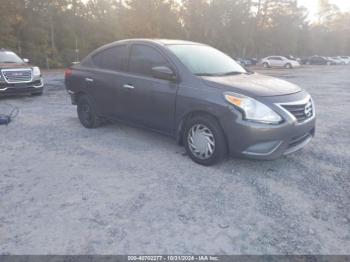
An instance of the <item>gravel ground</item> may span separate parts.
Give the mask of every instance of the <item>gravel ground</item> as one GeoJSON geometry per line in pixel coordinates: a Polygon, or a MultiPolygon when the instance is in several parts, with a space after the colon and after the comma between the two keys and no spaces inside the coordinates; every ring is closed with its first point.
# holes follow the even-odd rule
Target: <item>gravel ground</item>
{"type": "Polygon", "coordinates": [[[317,135],[311,144],[302,151],[275,161],[257,161],[233,159],[213,167],[204,167],[194,164],[173,140],[155,133],[122,125],[108,125],[95,130],[89,130],[82,127],[64,89],[62,72],[47,72],[45,76],[47,85],[43,97],[24,96],[0,99],[0,113],[8,110],[6,103],[20,107],[20,115],[8,126],[0,126],[0,254],[199,254],[350,254],[350,66],[325,67],[321,66],[289,70],[267,70],[261,72],[280,77],[300,85],[312,94],[316,103],[318,112],[317,135]]]}

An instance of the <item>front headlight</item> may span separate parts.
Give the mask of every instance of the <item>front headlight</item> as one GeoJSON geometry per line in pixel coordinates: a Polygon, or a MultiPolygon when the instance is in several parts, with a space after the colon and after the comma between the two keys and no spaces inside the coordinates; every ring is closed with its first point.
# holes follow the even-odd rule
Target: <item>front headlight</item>
{"type": "Polygon", "coordinates": [[[244,115],[244,119],[256,122],[264,123],[269,124],[279,124],[282,120],[281,116],[267,106],[260,102],[252,98],[245,96],[233,93],[228,92],[223,94],[227,102],[237,107],[242,111],[244,115]]]}
{"type": "Polygon", "coordinates": [[[41,71],[40,71],[39,67],[33,67],[32,69],[33,73],[33,77],[34,75],[36,77],[41,75],[41,71]]]}

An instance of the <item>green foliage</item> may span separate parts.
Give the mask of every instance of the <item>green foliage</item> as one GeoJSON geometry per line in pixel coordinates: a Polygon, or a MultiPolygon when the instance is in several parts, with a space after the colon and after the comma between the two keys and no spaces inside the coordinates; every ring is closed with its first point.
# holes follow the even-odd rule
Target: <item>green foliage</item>
{"type": "Polygon", "coordinates": [[[46,67],[64,67],[74,61],[78,51],[80,59],[96,48],[106,43],[126,38],[163,38],[186,39],[210,44],[233,56],[246,56],[261,57],[267,55],[286,55],[290,54],[302,56],[315,54],[326,55],[350,55],[350,13],[340,13],[338,9],[326,0],[320,0],[320,10],[318,22],[310,23],[307,19],[307,10],[298,6],[296,0],[134,0],[2,0],[0,7],[1,24],[0,29],[0,47],[11,49],[17,52],[23,57],[29,58],[33,63],[46,67]]]}

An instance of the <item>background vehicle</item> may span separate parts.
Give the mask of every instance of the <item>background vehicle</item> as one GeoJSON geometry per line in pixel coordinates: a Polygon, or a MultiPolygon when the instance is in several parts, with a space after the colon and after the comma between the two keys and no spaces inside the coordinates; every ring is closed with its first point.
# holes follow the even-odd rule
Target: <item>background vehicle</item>
{"type": "Polygon", "coordinates": [[[339,58],[343,60],[345,63],[346,64],[350,64],[350,57],[348,56],[339,56],[339,58]]]}
{"type": "Polygon", "coordinates": [[[261,63],[265,68],[278,67],[286,68],[288,69],[293,68],[300,67],[300,63],[295,60],[292,60],[282,56],[270,56],[262,59],[261,63]]]}
{"type": "Polygon", "coordinates": [[[289,55],[285,57],[288,59],[298,61],[300,64],[301,60],[299,57],[294,57],[293,55],[289,55]]]}
{"type": "Polygon", "coordinates": [[[41,95],[43,92],[43,81],[39,67],[31,66],[26,62],[30,62],[26,59],[22,59],[15,54],[14,52],[3,49],[0,49],[0,95],[8,95],[15,94],[30,93],[33,95],[41,95]]]}
{"type": "Polygon", "coordinates": [[[224,53],[206,45],[176,40],[144,40],[119,41],[99,48],[82,61],[81,65],[75,65],[66,71],[66,87],[73,103],[77,105],[78,116],[84,127],[91,128],[98,127],[104,118],[111,120],[115,119],[154,130],[174,137],[184,145],[189,156],[196,162],[203,165],[213,165],[228,154],[260,159],[274,159],[301,149],[312,139],[315,129],[315,115],[313,103],[309,94],[292,84],[278,79],[249,72],[224,53]]]}
{"type": "Polygon", "coordinates": [[[258,63],[258,59],[256,58],[247,58],[249,59],[246,59],[250,61],[252,65],[256,65],[258,63]]]}
{"type": "Polygon", "coordinates": [[[250,60],[246,59],[245,59],[234,57],[233,59],[237,62],[244,67],[248,67],[252,65],[252,62],[250,60]]]}
{"type": "Polygon", "coordinates": [[[345,65],[346,64],[344,60],[338,57],[329,57],[329,59],[333,61],[338,65],[345,65]]]}
{"type": "Polygon", "coordinates": [[[302,64],[313,65],[333,65],[337,64],[333,61],[325,57],[319,56],[313,56],[306,58],[302,59],[302,64]]]}
{"type": "Polygon", "coordinates": [[[252,66],[257,64],[258,60],[259,59],[254,58],[250,58],[246,59],[241,58],[233,57],[233,59],[243,66],[246,67],[252,66]]]}

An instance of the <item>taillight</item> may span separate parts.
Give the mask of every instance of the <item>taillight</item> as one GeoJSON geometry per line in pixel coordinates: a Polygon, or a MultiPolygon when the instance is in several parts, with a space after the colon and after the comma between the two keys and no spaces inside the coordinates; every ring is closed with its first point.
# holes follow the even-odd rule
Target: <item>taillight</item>
{"type": "Polygon", "coordinates": [[[65,78],[68,78],[72,75],[73,71],[71,68],[69,68],[65,70],[65,78]]]}

